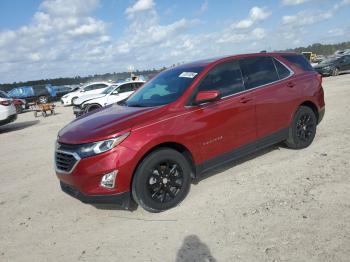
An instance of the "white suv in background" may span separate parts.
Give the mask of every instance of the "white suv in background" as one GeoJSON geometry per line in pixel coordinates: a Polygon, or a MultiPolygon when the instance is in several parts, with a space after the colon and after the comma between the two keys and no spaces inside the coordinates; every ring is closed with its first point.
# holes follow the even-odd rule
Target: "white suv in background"
{"type": "Polygon", "coordinates": [[[84,95],[91,94],[96,94],[100,93],[105,89],[110,86],[114,84],[115,83],[103,82],[93,82],[95,83],[90,83],[83,86],[78,90],[74,92],[69,93],[65,95],[61,98],[61,102],[64,106],[68,106],[73,104],[74,100],[84,95]]]}
{"type": "Polygon", "coordinates": [[[16,108],[15,107],[11,98],[9,98],[5,92],[1,91],[0,92],[0,126],[3,125],[7,124],[16,120],[17,118],[16,108]]]}
{"type": "Polygon", "coordinates": [[[141,80],[139,81],[132,81],[120,83],[111,86],[107,88],[102,92],[98,94],[94,94],[84,95],[75,100],[74,99],[74,103],[73,112],[77,117],[84,114],[105,106],[121,101],[127,98],[140,87],[146,82],[141,80]]]}

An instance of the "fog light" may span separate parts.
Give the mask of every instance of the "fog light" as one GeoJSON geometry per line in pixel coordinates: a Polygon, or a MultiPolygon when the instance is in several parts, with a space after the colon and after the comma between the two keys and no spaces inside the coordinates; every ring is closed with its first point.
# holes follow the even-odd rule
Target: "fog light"
{"type": "Polygon", "coordinates": [[[101,181],[100,185],[103,187],[111,189],[114,188],[115,184],[115,180],[118,172],[117,171],[113,171],[113,172],[105,174],[102,178],[101,181]]]}

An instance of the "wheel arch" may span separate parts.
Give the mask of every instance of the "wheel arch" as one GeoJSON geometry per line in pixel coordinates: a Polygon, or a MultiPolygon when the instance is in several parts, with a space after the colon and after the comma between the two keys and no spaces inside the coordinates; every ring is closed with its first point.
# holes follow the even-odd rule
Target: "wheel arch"
{"type": "Polygon", "coordinates": [[[318,109],[315,103],[309,100],[307,100],[300,104],[298,108],[301,106],[305,106],[308,107],[313,110],[314,113],[316,117],[318,123],[319,119],[319,114],[318,109]]]}

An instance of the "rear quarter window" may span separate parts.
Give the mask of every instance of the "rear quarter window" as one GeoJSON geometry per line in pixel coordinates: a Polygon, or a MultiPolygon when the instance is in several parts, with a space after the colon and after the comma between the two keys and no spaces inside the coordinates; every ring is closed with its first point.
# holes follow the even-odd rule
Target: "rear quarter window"
{"type": "Polygon", "coordinates": [[[292,54],[290,55],[282,55],[282,57],[299,68],[304,71],[314,71],[313,67],[311,65],[307,59],[302,55],[296,55],[292,54]]]}
{"type": "Polygon", "coordinates": [[[278,60],[274,59],[273,59],[278,75],[280,80],[286,79],[287,78],[292,74],[288,68],[280,62],[278,60]]]}

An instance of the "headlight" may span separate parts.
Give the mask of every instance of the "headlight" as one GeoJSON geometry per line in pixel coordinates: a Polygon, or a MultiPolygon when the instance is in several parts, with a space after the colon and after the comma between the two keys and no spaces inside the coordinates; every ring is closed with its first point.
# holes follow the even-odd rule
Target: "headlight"
{"type": "Polygon", "coordinates": [[[117,137],[110,139],[91,143],[83,144],[78,147],[78,151],[77,152],[79,156],[83,158],[99,154],[107,151],[112,149],[122,142],[130,133],[131,132],[127,132],[117,137]]]}

